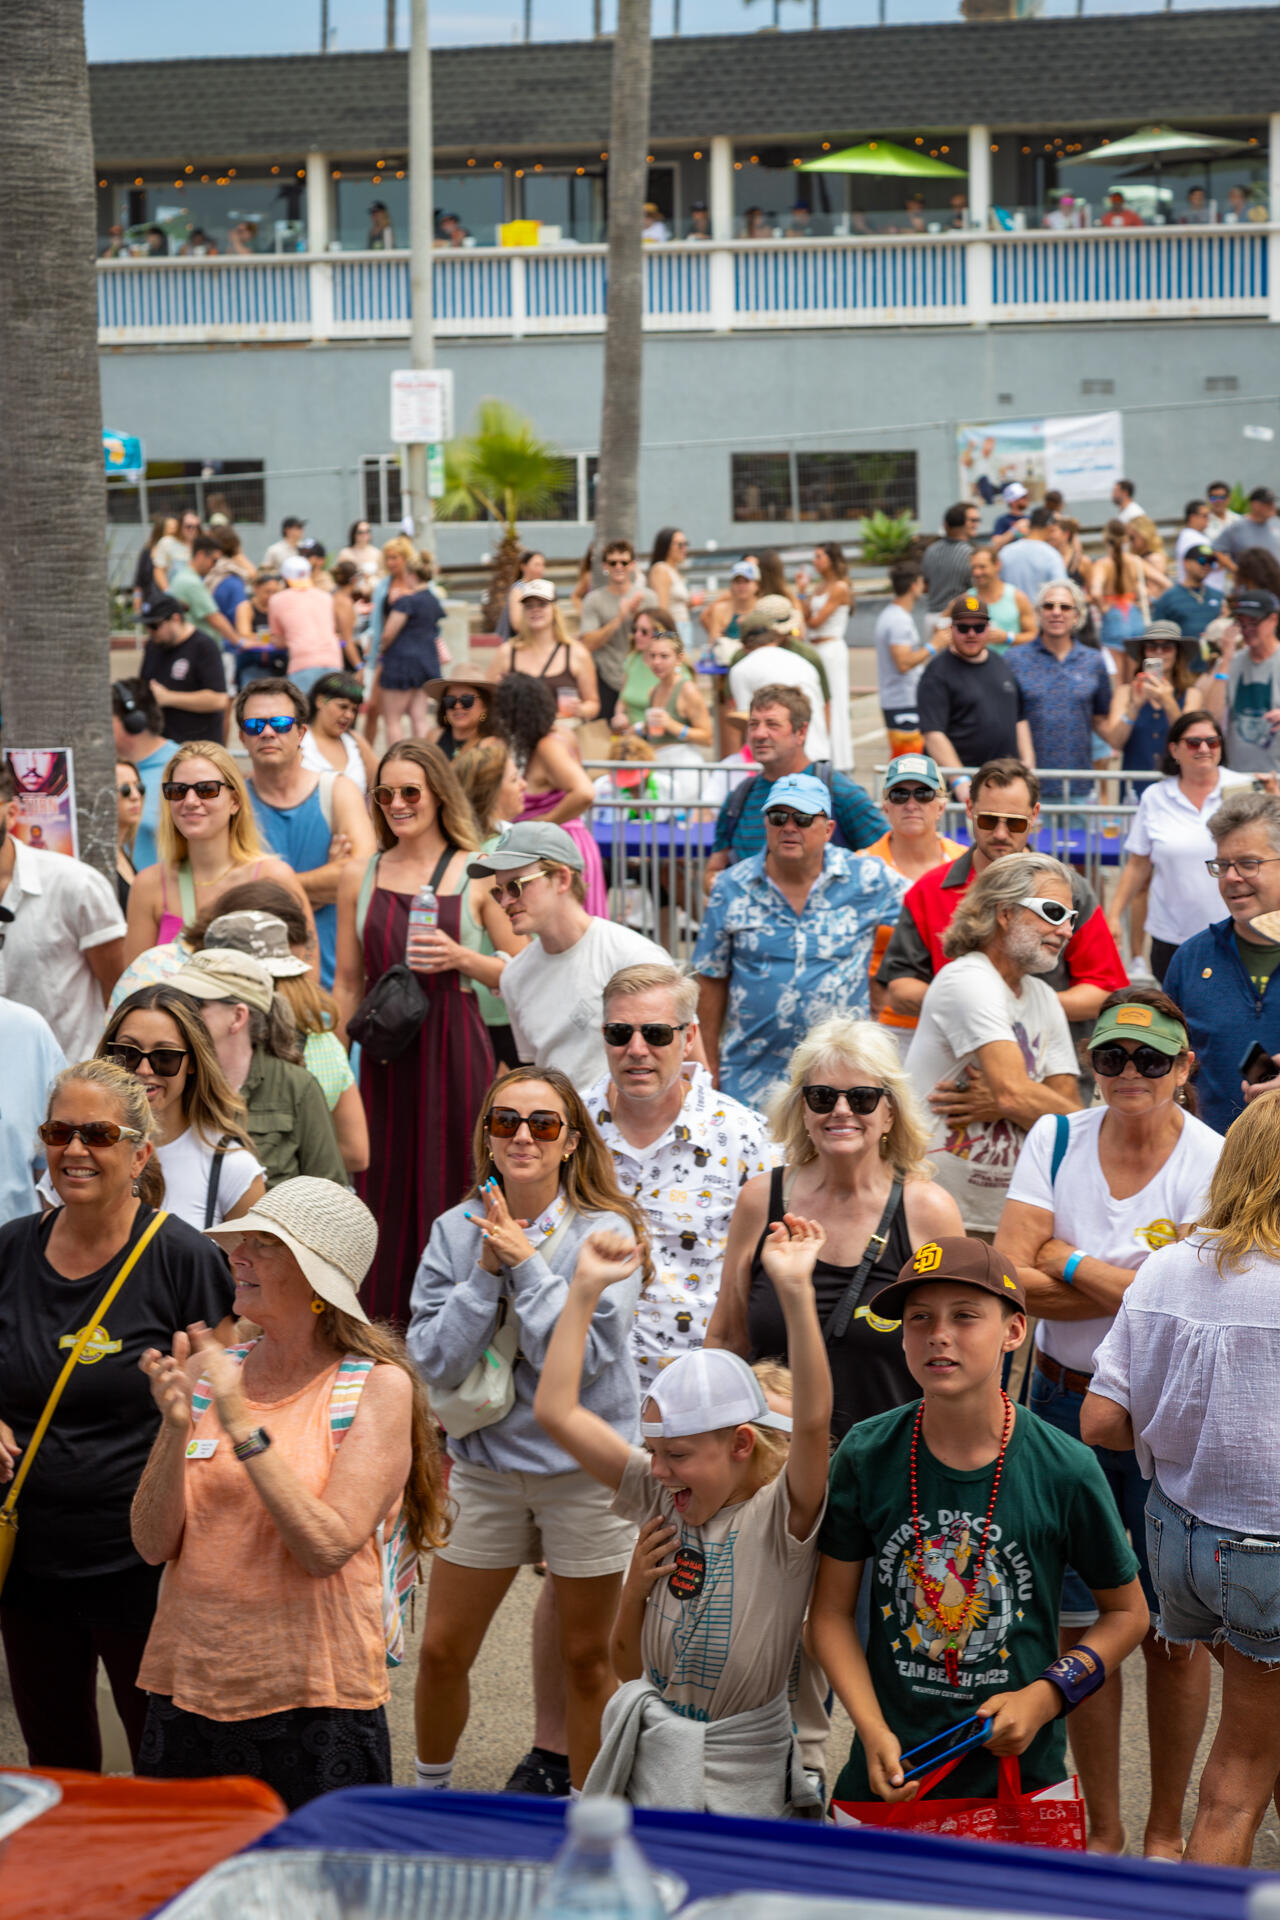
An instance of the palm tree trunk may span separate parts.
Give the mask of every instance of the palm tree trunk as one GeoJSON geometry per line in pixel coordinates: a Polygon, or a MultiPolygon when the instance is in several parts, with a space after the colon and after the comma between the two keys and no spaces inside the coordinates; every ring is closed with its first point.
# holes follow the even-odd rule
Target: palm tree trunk
{"type": "Polygon", "coordinates": [[[97,333],[93,154],[81,0],[44,0],[7,9],[0,97],[0,175],[9,185],[0,202],[0,410],[7,445],[0,466],[0,666],[6,746],[74,748],[80,854],[115,883],[116,802],[110,714],[105,490],[97,333]]]}
{"type": "Polygon", "coordinates": [[[637,472],[640,448],[644,308],[643,211],[646,196],[651,60],[650,0],[618,0],[618,18],[613,54],[611,121],[609,150],[608,291],[595,529],[595,578],[600,580],[605,541],[616,538],[637,539],[637,472]]]}

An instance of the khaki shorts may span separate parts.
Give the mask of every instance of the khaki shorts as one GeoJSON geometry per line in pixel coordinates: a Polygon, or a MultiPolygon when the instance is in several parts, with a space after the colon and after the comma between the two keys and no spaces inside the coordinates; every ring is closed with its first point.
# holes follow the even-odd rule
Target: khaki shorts
{"type": "Polygon", "coordinates": [[[515,1471],[499,1472],[454,1458],[448,1487],[457,1510],[447,1544],[436,1556],[455,1565],[495,1571],[545,1561],[551,1574],[566,1578],[596,1578],[627,1570],[638,1530],[611,1512],[612,1493],[581,1469],[554,1476],[515,1471]]]}

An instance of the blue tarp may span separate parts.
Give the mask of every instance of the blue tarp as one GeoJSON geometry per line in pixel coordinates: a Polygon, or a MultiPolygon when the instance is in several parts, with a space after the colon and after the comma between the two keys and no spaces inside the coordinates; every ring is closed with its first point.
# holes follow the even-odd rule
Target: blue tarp
{"type": "MultiPolygon", "coordinates": [[[[877,1830],[858,1831],[637,1809],[635,1831],[652,1865],[680,1874],[696,1899],[748,1889],[997,1909],[1025,1916],[1053,1915],[1093,1920],[1245,1920],[1247,1891],[1261,1883],[1260,1874],[993,1845],[877,1830]]],[[[561,1844],[565,1802],[529,1797],[361,1788],[328,1795],[298,1810],[259,1841],[255,1849],[304,1848],[448,1853],[473,1857],[530,1859],[550,1857],[561,1844]]]]}

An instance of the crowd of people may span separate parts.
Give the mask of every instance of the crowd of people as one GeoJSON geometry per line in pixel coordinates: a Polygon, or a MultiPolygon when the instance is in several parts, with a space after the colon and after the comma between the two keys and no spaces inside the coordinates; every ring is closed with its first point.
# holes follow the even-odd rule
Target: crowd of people
{"type": "Polygon", "coordinates": [[[983,1733],[938,1792],[990,1798],[1006,1755],[1031,1793],[1064,1779],[1068,1727],[1095,1850],[1120,1853],[1120,1665],[1141,1647],[1151,1754],[1143,1852],[1182,1858],[1185,1802],[1218,1659],[1223,1701],[1186,1857],[1246,1865],[1280,1767],[1264,1686],[1280,1654],[1270,1395],[1280,1102],[1280,790],[1263,737],[1280,713],[1271,498],[1211,535],[1189,506],[1184,583],[1159,596],[1127,534],[1079,581],[1060,514],[1008,510],[984,547],[959,505],[919,566],[896,568],[876,638],[890,757],[879,805],[851,775],[845,558],[830,544],[792,585],[757,555],[699,612],[683,583],[684,535],[665,528],[642,574],[630,542],[611,543],[572,640],[539,554],[524,557],[492,670],[440,658],[441,603],[407,539],[376,550],[360,522],[327,587],[294,519],[265,605],[224,541],[181,525],[148,547],[143,671],[111,689],[122,841],[116,879],[19,839],[13,773],[0,773],[0,1035],[14,1074],[0,1126],[0,1636],[31,1765],[101,1766],[94,1674],[102,1660],[139,1774],[256,1774],[294,1806],[335,1785],[391,1780],[387,1670],[405,1659],[404,1604],[431,1556],[415,1696],[417,1786],[446,1791],[470,1716],[473,1664],[520,1568],[544,1573],[530,1645],[537,1718],[508,1790],[800,1818],[918,1794],[912,1750],[977,1714],[983,1733]],[[685,969],[607,894],[575,723],[704,756],[736,712],[744,774],[719,806],[703,888],[682,888],[697,938],[685,969]],[[1043,847],[1041,800],[1110,755],[1149,774],[1110,901],[1043,847]],[[696,612],[728,686],[717,715],[684,663],[696,612]],[[855,1727],[838,1779],[825,1777],[834,1696],[855,1727]],[[365,606],[343,638],[333,608],[345,584],[365,606]],[[1198,631],[1193,625],[1217,566],[1231,581],[1198,631]]]}

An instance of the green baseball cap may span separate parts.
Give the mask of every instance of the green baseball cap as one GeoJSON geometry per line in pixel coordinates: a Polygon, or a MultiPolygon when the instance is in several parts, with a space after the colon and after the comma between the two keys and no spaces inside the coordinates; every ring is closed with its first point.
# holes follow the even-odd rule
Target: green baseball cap
{"type": "Polygon", "coordinates": [[[1089,1042],[1090,1050],[1110,1041],[1132,1041],[1144,1043],[1169,1056],[1176,1056],[1189,1048],[1188,1032],[1181,1022],[1151,1006],[1138,1002],[1118,1004],[1104,1011],[1099,1017],[1089,1042]]]}

